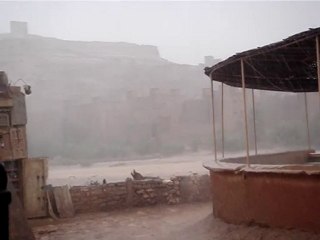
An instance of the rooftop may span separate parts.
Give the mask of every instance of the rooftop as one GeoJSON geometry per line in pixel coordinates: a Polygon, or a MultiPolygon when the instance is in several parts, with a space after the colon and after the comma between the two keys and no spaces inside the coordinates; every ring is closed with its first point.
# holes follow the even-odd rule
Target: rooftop
{"type": "Polygon", "coordinates": [[[211,67],[205,67],[205,74],[211,77],[212,80],[221,82],[234,87],[241,87],[241,59],[244,63],[245,81],[246,88],[265,90],[293,92],[314,92],[318,91],[317,65],[317,36],[320,36],[320,28],[317,28],[296,34],[281,41],[251,50],[236,54],[221,62],[211,67]]]}

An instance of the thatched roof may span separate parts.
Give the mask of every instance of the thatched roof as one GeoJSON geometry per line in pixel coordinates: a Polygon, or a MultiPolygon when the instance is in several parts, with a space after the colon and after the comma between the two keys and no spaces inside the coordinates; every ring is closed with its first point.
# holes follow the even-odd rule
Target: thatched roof
{"type": "Polygon", "coordinates": [[[251,50],[239,53],[213,66],[205,68],[205,74],[209,76],[212,75],[212,79],[235,87],[241,87],[241,69],[240,60],[243,59],[245,68],[245,76],[246,88],[277,91],[298,92],[313,92],[318,91],[317,69],[316,62],[316,36],[320,35],[320,28],[316,28],[292,36],[282,41],[251,50]]]}

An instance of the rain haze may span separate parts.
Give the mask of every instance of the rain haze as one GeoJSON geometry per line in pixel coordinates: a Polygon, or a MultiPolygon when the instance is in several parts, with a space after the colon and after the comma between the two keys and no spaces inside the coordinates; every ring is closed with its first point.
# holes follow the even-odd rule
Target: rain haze
{"type": "Polygon", "coordinates": [[[236,53],[277,41],[298,32],[317,27],[319,23],[318,14],[320,2],[1,2],[0,5],[3,12],[0,17],[0,32],[9,32],[8,22],[14,20],[28,22],[30,32],[38,35],[69,40],[118,42],[124,42],[155,45],[159,47],[161,57],[177,63],[190,64],[197,64],[203,61],[203,56],[210,55],[223,59],[236,53]]]}
{"type": "MultiPolygon", "coordinates": [[[[45,201],[46,216],[54,218],[30,221],[37,239],[146,239],[194,240],[277,239],[320,239],[319,235],[290,230],[231,225],[212,217],[213,190],[219,190],[239,207],[242,185],[236,188],[237,181],[246,181],[246,171],[256,173],[267,164],[270,172],[280,169],[291,173],[300,167],[270,160],[274,158],[297,159],[304,157],[303,171],[318,169],[316,165],[319,157],[312,149],[320,149],[319,95],[315,89],[316,75],[320,76],[315,44],[308,34],[319,30],[320,2],[213,2],[205,1],[183,2],[104,2],[81,2],[9,1],[0,3],[0,70],[6,72],[8,79],[0,72],[0,103],[2,95],[1,81],[6,80],[6,87],[21,98],[12,103],[22,107],[16,111],[28,117],[20,119],[23,124],[15,124],[23,129],[13,133],[2,131],[1,124],[3,114],[9,111],[0,104],[0,156],[8,141],[24,149],[25,156],[17,160],[26,161],[30,159],[43,163],[41,171],[45,172],[48,162],[48,179],[44,173],[39,202],[45,201]],[[277,42],[304,31],[307,37],[294,45],[277,43],[280,48],[295,45],[289,51],[296,51],[288,61],[285,50],[275,57],[271,54],[278,49],[275,45],[261,54],[264,58],[224,62],[217,69],[209,68],[236,54],[277,42]],[[72,206],[72,218],[60,221],[61,215],[55,189],[65,190],[72,206]],[[221,188],[213,188],[215,175],[222,169],[220,162],[238,179],[223,183],[221,188]],[[24,109],[22,96],[25,97],[27,115],[24,109]],[[250,169],[249,156],[256,168],[250,169]],[[268,74],[273,71],[279,74],[272,78],[268,74]],[[261,157],[271,161],[266,163],[259,162],[261,157]],[[4,140],[5,134],[10,135],[9,140],[4,140]],[[304,70],[296,74],[302,65],[304,70]],[[314,160],[309,167],[309,158],[314,160]]],[[[218,215],[226,209],[222,209],[213,212],[218,215]]],[[[26,167],[9,163],[10,167],[26,167]]],[[[217,184],[225,178],[217,178],[217,184]]],[[[269,226],[262,221],[257,224],[269,226]]],[[[291,217],[299,222],[300,217],[291,217]]],[[[246,221],[252,219],[245,214],[246,221]]],[[[11,156],[16,154],[11,148],[11,156]]]]}

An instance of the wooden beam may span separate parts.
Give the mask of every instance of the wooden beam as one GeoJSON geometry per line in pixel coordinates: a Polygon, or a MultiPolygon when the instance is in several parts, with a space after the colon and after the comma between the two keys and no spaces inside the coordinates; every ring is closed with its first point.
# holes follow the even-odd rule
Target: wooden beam
{"type": "Polygon", "coordinates": [[[213,85],[213,81],[210,77],[211,85],[211,92],[212,108],[212,124],[213,138],[214,158],[217,163],[217,155],[216,140],[215,123],[215,119],[214,106],[214,102],[213,85]]]}
{"type": "Polygon", "coordinates": [[[243,107],[244,113],[244,119],[245,135],[246,153],[246,163],[248,167],[250,167],[249,154],[249,144],[248,139],[249,141],[248,134],[248,130],[247,113],[247,109],[246,96],[245,79],[245,75],[244,62],[242,58],[240,62],[241,64],[241,71],[242,85],[243,95],[243,99],[244,109],[243,107]]]}
{"type": "Polygon", "coordinates": [[[256,117],[255,110],[255,102],[254,93],[254,89],[252,89],[252,100],[253,116],[253,123],[254,135],[255,151],[255,155],[259,154],[258,153],[257,148],[257,144],[256,129],[256,119],[255,115],[256,117]]]}
{"type": "Polygon", "coordinates": [[[224,85],[222,81],[221,86],[221,123],[222,139],[222,158],[224,158],[224,85]]]}
{"type": "Polygon", "coordinates": [[[316,39],[316,49],[317,65],[317,71],[318,85],[319,101],[319,108],[320,106],[320,51],[319,40],[319,36],[317,36],[316,39]]]}
{"type": "Polygon", "coordinates": [[[311,150],[311,146],[310,133],[309,126],[308,111],[308,107],[307,94],[305,91],[304,95],[305,109],[306,125],[307,135],[308,149],[311,150]]]}

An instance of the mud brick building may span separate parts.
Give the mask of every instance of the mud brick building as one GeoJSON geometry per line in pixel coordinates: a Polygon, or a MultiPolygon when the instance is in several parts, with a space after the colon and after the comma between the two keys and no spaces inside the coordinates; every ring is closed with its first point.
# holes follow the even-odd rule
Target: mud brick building
{"type": "MultiPolygon", "coordinates": [[[[47,206],[45,194],[41,188],[46,184],[47,174],[47,161],[43,158],[28,158],[27,135],[26,127],[27,121],[25,94],[21,89],[21,87],[10,85],[6,74],[4,71],[0,71],[0,160],[5,167],[10,180],[11,190],[15,190],[20,200],[26,211],[27,217],[36,217],[45,216],[47,211],[47,206]]],[[[30,93],[30,89],[27,85],[24,91],[28,94],[30,93]]]]}

